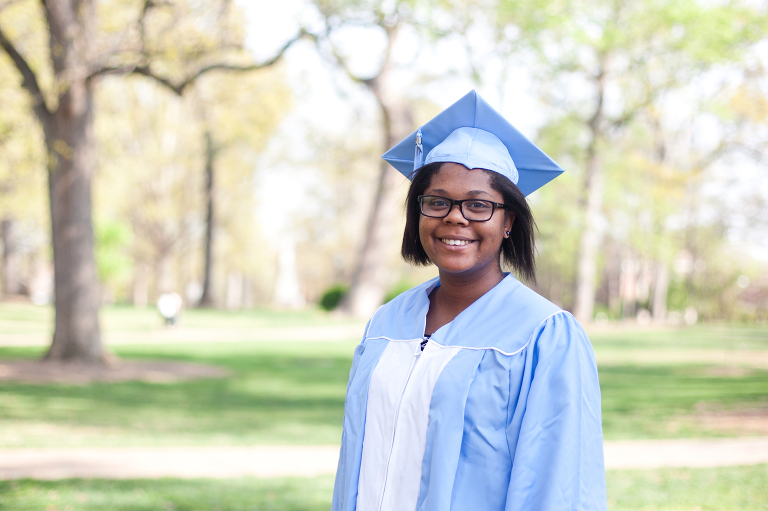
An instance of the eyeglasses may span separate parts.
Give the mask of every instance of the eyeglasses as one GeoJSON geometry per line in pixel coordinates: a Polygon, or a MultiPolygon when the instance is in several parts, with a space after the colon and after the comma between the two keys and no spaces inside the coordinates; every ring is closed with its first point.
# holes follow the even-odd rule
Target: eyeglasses
{"type": "Polygon", "coordinates": [[[434,195],[420,195],[418,198],[421,214],[428,217],[437,218],[444,218],[448,216],[454,205],[458,205],[462,215],[467,221],[482,222],[490,220],[496,208],[505,208],[504,204],[494,202],[485,200],[473,199],[456,200],[434,195]]]}

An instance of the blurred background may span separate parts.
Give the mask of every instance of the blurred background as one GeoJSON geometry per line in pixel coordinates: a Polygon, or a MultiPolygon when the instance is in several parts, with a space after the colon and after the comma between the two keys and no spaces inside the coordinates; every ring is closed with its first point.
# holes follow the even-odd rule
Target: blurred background
{"type": "MultiPolygon", "coordinates": [[[[335,446],[340,437],[345,385],[353,349],[371,312],[399,293],[437,274],[435,267],[411,268],[399,258],[407,180],[380,159],[382,153],[473,88],[567,171],[529,198],[539,230],[536,291],[577,316],[593,339],[601,376],[606,441],[768,438],[768,6],[763,0],[554,0],[422,1],[266,0],[0,0],[0,457],[25,450],[193,446],[335,446]]],[[[326,509],[330,503],[332,474],[273,473],[270,478],[168,479],[77,477],[79,473],[9,476],[0,463],[0,508],[13,509],[326,509]]],[[[767,509],[768,451],[762,464],[719,463],[610,469],[609,509],[767,509]]]]}

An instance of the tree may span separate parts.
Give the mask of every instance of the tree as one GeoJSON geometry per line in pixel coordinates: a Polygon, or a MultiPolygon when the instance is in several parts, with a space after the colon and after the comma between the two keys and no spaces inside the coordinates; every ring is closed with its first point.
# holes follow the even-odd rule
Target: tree
{"type": "MultiPolygon", "coordinates": [[[[391,6],[383,3],[318,1],[317,6],[325,22],[325,32],[316,38],[319,49],[337,65],[341,67],[350,80],[365,87],[372,95],[378,105],[382,135],[381,144],[382,154],[414,129],[409,103],[393,89],[392,74],[395,64],[392,51],[403,22],[407,20],[407,15],[403,16],[401,8],[407,3],[400,0],[391,6]],[[383,32],[386,42],[378,69],[372,76],[361,76],[355,73],[349,62],[351,56],[339,49],[333,38],[334,32],[338,32],[349,25],[373,28],[383,32]]],[[[383,301],[386,289],[385,246],[390,243],[393,236],[389,216],[395,200],[394,194],[400,175],[382,159],[379,165],[376,189],[369,212],[363,239],[353,271],[349,289],[340,307],[344,311],[358,317],[369,317],[383,301]]]]}
{"type": "MultiPolygon", "coordinates": [[[[415,130],[413,101],[403,93],[405,70],[413,77],[415,60],[403,63],[395,58],[395,49],[402,32],[410,29],[422,42],[436,39],[451,33],[463,34],[462,29],[469,21],[461,14],[452,15],[451,6],[436,6],[429,2],[406,0],[387,2],[376,0],[314,0],[324,23],[324,31],[314,34],[320,52],[341,69],[351,81],[364,87],[374,98],[380,113],[381,139],[381,154],[415,130]],[[356,71],[351,61],[356,50],[338,43],[337,37],[347,29],[361,29],[379,33],[385,42],[379,53],[368,56],[366,60],[379,63],[376,70],[367,74],[356,71]]],[[[339,309],[361,318],[367,318],[383,303],[387,286],[386,249],[396,237],[392,229],[392,214],[396,200],[395,192],[398,183],[402,183],[403,177],[386,162],[381,159],[375,193],[372,199],[363,239],[352,274],[349,290],[339,309]]],[[[427,79],[422,76],[422,86],[427,79]]]]}
{"type": "Polygon", "coordinates": [[[17,71],[10,64],[0,60],[0,95],[3,99],[3,105],[0,111],[0,232],[1,248],[0,295],[17,295],[29,292],[30,276],[25,267],[30,238],[28,231],[32,224],[35,231],[46,231],[43,197],[43,181],[44,155],[40,148],[37,125],[29,114],[29,98],[16,82],[17,71]]]}
{"type": "MultiPolygon", "coordinates": [[[[256,81],[242,78],[237,85],[212,77],[197,88],[194,97],[205,139],[205,202],[206,200],[203,285],[199,306],[213,306],[214,227],[217,223],[237,223],[226,204],[221,204],[224,215],[214,214],[223,190],[227,192],[232,200],[237,190],[251,195],[252,162],[255,158],[255,153],[264,147],[274,129],[282,118],[289,102],[289,93],[281,81],[268,80],[256,81]],[[224,186],[222,191],[217,190],[222,169],[228,176],[229,186],[224,186]],[[252,101],[254,91],[259,91],[268,101],[252,101]],[[226,161],[227,156],[235,157],[226,161]]],[[[244,201],[233,200],[230,205],[244,201]]]]}
{"type": "Polygon", "coordinates": [[[632,126],[634,121],[658,105],[661,98],[713,66],[737,58],[745,47],[755,43],[761,36],[764,17],[748,6],[736,3],[707,5],[694,1],[630,2],[622,0],[596,1],[588,3],[564,1],[541,7],[538,3],[527,0],[502,0],[499,5],[497,22],[500,28],[500,39],[512,41],[517,52],[522,48],[538,56],[538,90],[541,98],[579,126],[576,136],[582,141],[579,157],[583,183],[580,208],[585,212],[579,241],[574,313],[582,321],[592,321],[597,283],[597,261],[602,240],[606,178],[605,158],[612,145],[632,126]]]}
{"type": "Polygon", "coordinates": [[[232,32],[232,38],[222,41],[210,37],[205,29],[230,7],[229,1],[201,5],[193,3],[143,1],[136,11],[119,2],[98,3],[93,0],[45,0],[36,8],[11,0],[1,5],[3,23],[15,9],[34,9],[45,21],[43,29],[48,47],[44,56],[37,55],[35,61],[24,55],[12,34],[6,35],[4,23],[0,27],[0,45],[16,67],[22,79],[22,87],[32,96],[32,110],[42,126],[46,148],[54,264],[56,318],[53,340],[46,359],[75,360],[99,364],[107,359],[102,344],[98,317],[99,297],[93,240],[91,183],[94,171],[94,91],[100,77],[111,73],[144,75],[180,94],[202,76],[214,70],[251,70],[275,62],[300,35],[290,41],[271,58],[262,63],[253,63],[234,39],[239,32],[232,32]],[[46,88],[40,78],[50,75],[52,84],[46,88]]]}
{"type": "MultiPolygon", "coordinates": [[[[181,99],[155,83],[139,78],[110,77],[101,84],[97,100],[100,114],[96,122],[99,171],[95,179],[95,211],[102,224],[107,222],[122,223],[132,235],[124,251],[131,261],[135,304],[142,305],[156,299],[159,293],[180,291],[177,266],[179,253],[196,254],[200,236],[204,203],[202,176],[203,150],[199,142],[202,132],[194,111],[192,98],[181,99]]],[[[188,255],[187,260],[193,262],[197,259],[188,255]]],[[[102,284],[115,286],[113,281],[102,284]]]]}

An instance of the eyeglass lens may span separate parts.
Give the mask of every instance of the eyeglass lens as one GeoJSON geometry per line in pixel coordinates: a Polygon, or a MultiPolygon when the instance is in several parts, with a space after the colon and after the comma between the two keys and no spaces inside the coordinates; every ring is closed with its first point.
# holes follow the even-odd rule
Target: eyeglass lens
{"type": "Polygon", "coordinates": [[[443,218],[448,215],[454,204],[458,203],[460,207],[461,212],[466,219],[472,221],[486,221],[490,219],[494,210],[494,204],[490,201],[471,199],[456,201],[437,196],[421,196],[421,212],[426,216],[438,218],[443,218]]]}

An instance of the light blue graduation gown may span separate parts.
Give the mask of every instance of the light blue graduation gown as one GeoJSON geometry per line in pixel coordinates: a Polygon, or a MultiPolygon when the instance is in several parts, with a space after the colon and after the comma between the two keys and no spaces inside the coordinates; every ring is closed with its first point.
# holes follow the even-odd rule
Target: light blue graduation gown
{"type": "Polygon", "coordinates": [[[502,281],[455,318],[435,332],[421,352],[430,292],[439,283],[437,278],[413,288],[380,308],[369,321],[362,343],[356,348],[347,388],[341,450],[333,497],[332,511],[489,510],[606,510],[606,496],[602,438],[600,392],[595,359],[589,339],[573,317],[508,275],[502,281]]]}

